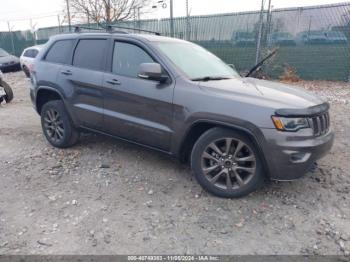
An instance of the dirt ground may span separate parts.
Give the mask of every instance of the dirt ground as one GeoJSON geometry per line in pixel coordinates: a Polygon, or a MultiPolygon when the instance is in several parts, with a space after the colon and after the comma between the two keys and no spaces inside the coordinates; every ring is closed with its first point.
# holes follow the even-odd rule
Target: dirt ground
{"type": "Polygon", "coordinates": [[[194,179],[188,167],[162,154],[102,136],[84,135],[76,147],[65,150],[55,149],[48,144],[42,134],[38,115],[33,111],[28,94],[29,81],[25,79],[22,72],[5,74],[6,80],[13,86],[15,97],[14,102],[0,107],[0,254],[215,254],[349,254],[350,250],[350,130],[350,85],[344,83],[324,82],[300,82],[301,86],[331,102],[332,125],[336,133],[336,141],[331,153],[320,161],[316,171],[297,181],[282,183],[269,183],[261,190],[245,198],[236,200],[219,199],[204,192],[194,179]]]}

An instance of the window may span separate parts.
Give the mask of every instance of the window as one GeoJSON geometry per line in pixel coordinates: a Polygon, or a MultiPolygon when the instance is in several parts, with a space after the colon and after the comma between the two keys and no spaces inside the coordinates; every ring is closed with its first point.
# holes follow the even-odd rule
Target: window
{"type": "Polygon", "coordinates": [[[68,64],[70,63],[70,53],[73,47],[74,41],[74,40],[69,39],[71,40],[62,40],[55,42],[46,55],[45,60],[51,62],[55,63],[68,64]]]}
{"type": "Polygon", "coordinates": [[[29,49],[25,51],[23,55],[24,57],[35,58],[37,56],[38,52],[38,50],[34,49],[29,49]]]}
{"type": "Polygon", "coordinates": [[[117,74],[126,76],[131,77],[137,77],[139,69],[140,64],[145,63],[153,63],[154,61],[145,51],[136,45],[123,42],[115,42],[114,48],[112,72],[117,74]]]}
{"type": "Polygon", "coordinates": [[[25,57],[31,57],[32,50],[30,49],[29,49],[25,51],[23,55],[25,57]]]}
{"type": "Polygon", "coordinates": [[[95,70],[103,70],[104,64],[104,53],[106,48],[107,40],[103,39],[96,39],[92,40],[80,40],[76,48],[73,60],[73,65],[78,67],[95,70]]]}
{"type": "Polygon", "coordinates": [[[33,49],[32,52],[32,57],[34,58],[38,55],[39,51],[35,49],[33,49]]]}
{"type": "Polygon", "coordinates": [[[217,57],[205,49],[197,45],[191,43],[181,42],[159,42],[158,46],[163,53],[181,70],[191,79],[206,77],[239,77],[238,73],[230,67],[217,57]]]}

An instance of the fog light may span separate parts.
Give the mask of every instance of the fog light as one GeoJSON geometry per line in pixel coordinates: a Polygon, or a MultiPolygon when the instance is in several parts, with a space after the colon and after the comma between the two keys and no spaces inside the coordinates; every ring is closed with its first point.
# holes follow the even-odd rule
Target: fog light
{"type": "Polygon", "coordinates": [[[291,162],[295,163],[299,163],[306,162],[309,158],[311,154],[309,153],[297,152],[299,153],[295,153],[291,154],[290,158],[291,162]]]}
{"type": "Polygon", "coordinates": [[[311,153],[305,152],[303,152],[295,151],[286,150],[283,152],[289,155],[290,162],[295,163],[303,163],[309,160],[311,153]]]}

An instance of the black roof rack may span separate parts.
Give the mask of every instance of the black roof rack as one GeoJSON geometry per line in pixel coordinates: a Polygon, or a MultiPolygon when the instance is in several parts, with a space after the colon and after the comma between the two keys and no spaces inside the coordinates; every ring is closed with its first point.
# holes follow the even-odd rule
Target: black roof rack
{"type": "Polygon", "coordinates": [[[75,26],[74,31],[75,33],[79,33],[82,32],[82,29],[93,30],[98,30],[96,31],[104,30],[106,29],[99,28],[95,28],[83,26],[75,26]]]}
{"type": "Polygon", "coordinates": [[[114,25],[108,25],[106,28],[99,24],[100,28],[83,26],[75,26],[74,32],[77,33],[83,32],[82,31],[82,29],[92,30],[96,30],[99,31],[103,30],[107,32],[112,33],[128,34],[129,33],[124,31],[118,30],[114,30],[114,28],[121,29],[132,30],[140,32],[145,32],[154,34],[159,36],[162,35],[158,32],[147,30],[136,28],[126,27],[114,25]]]}
{"type": "Polygon", "coordinates": [[[114,28],[130,30],[134,30],[134,31],[150,33],[160,36],[161,34],[158,32],[147,30],[136,28],[126,27],[114,25],[108,25],[106,29],[109,32],[113,32],[113,33],[117,32],[112,29],[114,28]]]}
{"type": "MultiPolygon", "coordinates": [[[[90,30],[103,31],[109,32],[110,31],[105,28],[88,27],[86,26],[75,26],[74,32],[77,33],[81,33],[82,31],[82,29],[90,30]]],[[[127,32],[123,31],[114,31],[114,33],[127,34],[127,32]]]]}

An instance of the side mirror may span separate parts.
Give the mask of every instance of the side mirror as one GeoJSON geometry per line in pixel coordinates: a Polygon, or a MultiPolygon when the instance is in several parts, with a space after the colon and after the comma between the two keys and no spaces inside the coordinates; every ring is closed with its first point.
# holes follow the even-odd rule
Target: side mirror
{"type": "Polygon", "coordinates": [[[162,69],[160,64],[156,63],[142,63],[139,67],[139,71],[138,76],[139,78],[157,81],[161,82],[165,82],[167,80],[167,76],[164,76],[162,73],[162,69]]]}
{"type": "Polygon", "coordinates": [[[228,66],[235,70],[236,70],[236,68],[234,64],[228,64],[228,66]]]}

